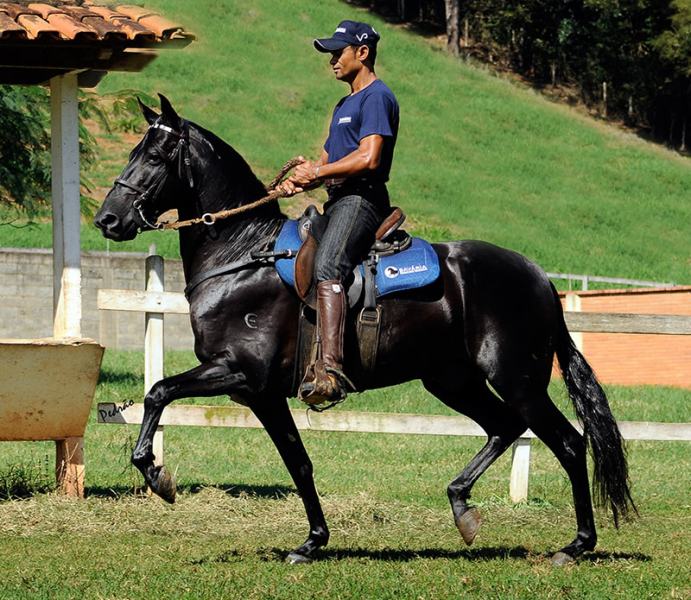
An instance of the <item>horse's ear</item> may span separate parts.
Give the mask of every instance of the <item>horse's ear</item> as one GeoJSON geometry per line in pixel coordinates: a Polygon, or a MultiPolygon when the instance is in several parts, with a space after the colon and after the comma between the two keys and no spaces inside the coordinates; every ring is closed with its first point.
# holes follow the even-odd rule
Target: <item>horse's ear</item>
{"type": "Polygon", "coordinates": [[[176,126],[180,124],[181,120],[179,116],[176,112],[169,100],[163,95],[159,93],[159,95],[161,106],[161,113],[165,120],[169,122],[171,125],[176,126]]]}
{"type": "Polygon", "coordinates": [[[144,104],[137,95],[137,101],[140,107],[142,114],[150,126],[158,119],[159,115],[155,111],[144,104]]]}

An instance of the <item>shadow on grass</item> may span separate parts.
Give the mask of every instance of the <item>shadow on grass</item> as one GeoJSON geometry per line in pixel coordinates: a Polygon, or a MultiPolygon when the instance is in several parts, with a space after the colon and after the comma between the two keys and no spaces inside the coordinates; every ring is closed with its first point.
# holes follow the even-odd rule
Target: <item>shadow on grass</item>
{"type": "MultiPolygon", "coordinates": [[[[195,494],[199,493],[205,489],[217,489],[232,497],[238,497],[245,495],[261,498],[274,499],[282,499],[291,494],[297,493],[295,488],[278,484],[272,485],[254,485],[227,483],[222,484],[185,483],[177,486],[178,493],[195,494]]],[[[119,485],[111,487],[93,486],[85,488],[85,495],[89,497],[114,498],[119,498],[123,496],[140,496],[146,494],[146,490],[143,486],[134,488],[130,486],[119,485]]]]}
{"type": "MultiPolygon", "coordinates": [[[[511,558],[526,559],[530,553],[525,547],[482,548],[451,550],[437,548],[407,549],[375,549],[357,548],[323,549],[315,556],[315,562],[354,560],[364,559],[385,562],[408,562],[420,559],[462,559],[472,561],[482,561],[511,558]]],[[[288,553],[285,549],[273,548],[260,548],[255,551],[243,552],[236,550],[230,550],[215,556],[204,557],[192,560],[191,564],[225,563],[246,560],[249,554],[254,554],[260,560],[266,562],[284,562],[288,553]]]]}
{"type": "Polygon", "coordinates": [[[647,562],[653,561],[651,556],[636,552],[630,553],[598,551],[594,551],[587,554],[580,558],[579,561],[598,562],[630,561],[647,562]]]}
{"type": "MultiPolygon", "coordinates": [[[[523,546],[507,547],[492,547],[450,550],[438,548],[407,549],[383,549],[373,550],[362,548],[322,549],[315,558],[315,562],[354,560],[362,559],[385,562],[408,562],[420,559],[435,559],[464,560],[474,562],[513,559],[526,559],[532,554],[523,546]]],[[[215,556],[203,557],[191,560],[191,564],[199,565],[217,563],[241,562],[253,554],[262,562],[284,562],[288,554],[287,550],[276,548],[260,548],[254,551],[229,550],[215,556]]],[[[639,553],[611,553],[602,551],[591,553],[581,558],[578,562],[606,562],[629,561],[650,562],[652,557],[639,553]]],[[[541,555],[547,561],[551,559],[551,554],[541,555]]]]}
{"type": "Polygon", "coordinates": [[[144,379],[143,375],[119,371],[114,371],[106,369],[102,369],[100,373],[98,383],[101,384],[107,383],[108,384],[120,384],[137,385],[143,383],[144,379]]]}

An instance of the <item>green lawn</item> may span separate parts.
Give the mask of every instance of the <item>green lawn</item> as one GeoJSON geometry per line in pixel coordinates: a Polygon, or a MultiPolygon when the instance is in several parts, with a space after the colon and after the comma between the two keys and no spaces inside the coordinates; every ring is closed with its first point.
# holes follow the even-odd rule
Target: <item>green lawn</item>
{"type": "MultiPolygon", "coordinates": [[[[303,567],[283,564],[285,553],[303,540],[308,530],[300,500],[267,435],[261,430],[168,427],[165,432],[166,464],[178,474],[179,498],[174,506],[131,492],[142,481],[127,461],[137,434],[137,427],[97,425],[93,413],[86,434],[87,500],[67,500],[51,492],[52,443],[3,443],[0,461],[0,561],[0,598],[242,598],[512,598],[689,598],[688,574],[690,461],[688,443],[635,442],[629,444],[630,477],[642,518],[615,531],[607,514],[598,512],[599,548],[572,567],[557,569],[550,566],[549,555],[574,536],[574,514],[567,479],[554,458],[539,442],[534,445],[528,504],[512,505],[508,499],[509,452],[478,481],[473,496],[485,519],[474,547],[465,548],[453,524],[444,489],[484,442],[478,438],[305,432],[303,436],[315,466],[315,476],[333,538],[318,562],[303,567]],[[9,492],[28,495],[25,499],[6,499],[9,492]]],[[[688,420],[689,391],[651,388],[607,388],[616,414],[620,419],[688,420]]],[[[97,401],[140,400],[143,383],[141,354],[107,351],[97,401]]],[[[449,413],[415,383],[385,391],[350,397],[343,409],[449,413]]],[[[190,353],[168,353],[166,370],[173,372],[193,363],[190,353]]],[[[562,384],[553,384],[552,395],[563,405],[562,384]]]]}
{"type": "MultiPolygon", "coordinates": [[[[304,513],[289,477],[264,431],[181,427],[166,430],[166,464],[178,474],[179,500],[174,507],[132,492],[142,481],[128,461],[137,428],[97,425],[93,413],[87,429],[87,500],[79,502],[58,497],[52,489],[53,443],[5,443],[0,446],[0,599],[69,598],[462,598],[691,598],[688,564],[691,467],[688,443],[635,442],[629,445],[632,484],[642,518],[615,531],[605,513],[598,513],[599,549],[574,566],[554,570],[547,557],[574,536],[574,516],[568,482],[553,456],[536,442],[531,467],[530,502],[515,507],[508,501],[509,453],[479,480],[473,494],[485,520],[474,547],[465,549],[453,524],[444,489],[484,442],[476,438],[306,432],[303,437],[315,464],[315,474],[333,540],[315,565],[291,567],[281,561],[308,533],[304,513]]],[[[106,92],[126,87],[167,94],[182,113],[227,139],[267,181],[287,158],[300,153],[316,155],[326,132],[329,112],[345,89],[331,79],[326,60],[311,49],[311,38],[330,32],[342,18],[370,19],[383,34],[379,73],[396,92],[402,107],[401,131],[391,186],[392,196],[411,216],[412,230],[431,239],[482,238],[513,248],[538,261],[545,269],[691,283],[689,255],[691,173],[688,161],[584,117],[440,52],[437,44],[337,0],[311,2],[147,0],[200,36],[188,50],[164,52],[144,74],[110,75],[99,89],[106,92]]],[[[616,417],[630,420],[689,421],[690,392],[673,388],[607,388],[616,417]]],[[[108,352],[97,392],[97,401],[142,400],[142,354],[108,352]]],[[[450,414],[441,404],[413,384],[351,397],[342,409],[450,414]]],[[[104,189],[120,171],[133,140],[102,137],[102,158],[89,176],[104,189]]],[[[50,246],[50,226],[41,222],[33,228],[0,227],[0,246],[50,246]]],[[[152,240],[165,256],[176,256],[176,234],[148,234],[121,249],[145,251],[152,240]]],[[[85,223],[83,238],[86,249],[116,250],[85,223]]],[[[195,362],[190,353],[169,353],[166,371],[176,373],[195,362]]],[[[568,405],[561,384],[554,383],[551,392],[559,407],[568,405]]],[[[220,398],[189,400],[196,403],[227,402],[220,398]]]]}
{"type": "MultiPolygon", "coordinates": [[[[199,40],[183,51],[165,51],[143,74],[110,74],[98,89],[104,93],[128,87],[167,94],[182,114],[220,134],[246,157],[263,179],[267,181],[287,158],[301,153],[315,157],[325,136],[332,106],[347,90],[330,75],[326,58],[312,49],[311,38],[332,31],[337,21],[347,17],[371,20],[382,33],[378,72],[397,93],[401,106],[401,127],[391,184],[392,197],[411,216],[413,232],[435,239],[480,238],[513,248],[550,270],[691,283],[688,240],[691,233],[691,162],[545,99],[538,94],[445,55],[437,42],[381,21],[378,17],[337,0],[301,4],[293,0],[278,3],[269,0],[198,2],[149,0],[145,3],[175,18],[199,36],[199,40]]],[[[101,187],[108,187],[122,167],[132,142],[104,138],[102,159],[89,176],[101,187]]],[[[0,226],[0,245],[50,245],[48,226],[28,235],[0,226]]],[[[145,250],[153,239],[166,254],[175,255],[174,233],[144,236],[139,244],[121,246],[145,250]]],[[[92,231],[84,232],[85,247],[105,250],[108,243],[92,231]]]]}

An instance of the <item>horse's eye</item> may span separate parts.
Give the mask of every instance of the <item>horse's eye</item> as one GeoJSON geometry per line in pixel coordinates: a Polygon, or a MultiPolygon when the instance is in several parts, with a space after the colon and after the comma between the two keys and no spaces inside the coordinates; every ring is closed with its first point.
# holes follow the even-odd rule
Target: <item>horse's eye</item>
{"type": "Polygon", "coordinates": [[[149,155],[147,158],[147,162],[152,165],[156,166],[162,164],[163,161],[161,159],[158,155],[149,155]]]}

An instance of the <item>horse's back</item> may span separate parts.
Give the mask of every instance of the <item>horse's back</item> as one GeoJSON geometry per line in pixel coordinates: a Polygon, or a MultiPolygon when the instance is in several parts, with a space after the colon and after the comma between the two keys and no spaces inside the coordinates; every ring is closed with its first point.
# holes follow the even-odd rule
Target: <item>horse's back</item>
{"type": "Polygon", "coordinates": [[[555,344],[560,328],[561,313],[550,280],[541,268],[521,254],[483,241],[468,240],[434,245],[444,266],[442,270],[449,287],[458,285],[462,315],[462,326],[466,347],[471,359],[489,375],[500,363],[506,365],[509,358],[519,367],[539,363],[540,374],[548,376],[555,344]]]}

